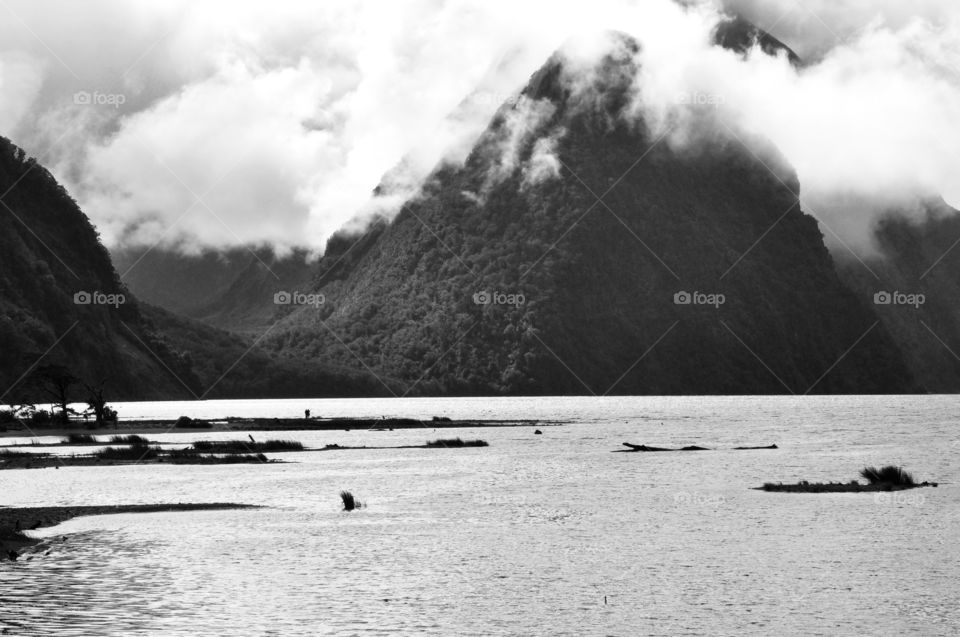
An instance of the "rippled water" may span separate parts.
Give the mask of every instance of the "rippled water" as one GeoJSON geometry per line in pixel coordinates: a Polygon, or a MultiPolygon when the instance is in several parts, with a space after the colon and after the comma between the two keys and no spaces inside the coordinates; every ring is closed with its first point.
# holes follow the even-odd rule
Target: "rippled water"
{"type": "MultiPolygon", "coordinates": [[[[960,492],[957,487],[960,438],[955,419],[960,399],[952,397],[863,398],[673,398],[296,401],[123,405],[121,413],[155,416],[297,415],[309,407],[315,415],[357,415],[540,418],[570,421],[535,437],[531,428],[283,433],[312,447],[329,444],[412,445],[440,436],[483,437],[490,448],[341,451],[330,453],[270,454],[291,464],[224,466],[136,466],[0,472],[4,505],[29,505],[228,501],[269,505],[261,510],[190,512],[88,517],[37,532],[51,542],[27,561],[0,564],[0,626],[12,634],[105,635],[888,635],[952,635],[960,632],[960,492]],[[771,495],[749,489],[766,481],[852,479],[864,464],[897,463],[942,486],[896,494],[771,495]],[[664,454],[611,454],[624,441],[667,446],[693,444],[717,447],[778,443],[781,450],[664,454]],[[369,507],[349,514],[339,511],[339,490],[351,489],[369,507]]],[[[163,436],[166,441],[232,436],[201,432],[163,436]]]]}

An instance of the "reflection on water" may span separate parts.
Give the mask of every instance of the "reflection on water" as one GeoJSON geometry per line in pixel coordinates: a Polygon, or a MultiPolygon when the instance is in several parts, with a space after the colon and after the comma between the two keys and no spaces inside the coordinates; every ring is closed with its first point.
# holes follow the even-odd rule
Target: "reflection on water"
{"type": "MultiPolygon", "coordinates": [[[[50,541],[27,561],[0,565],[0,626],[13,634],[116,635],[659,635],[956,634],[960,628],[960,568],[956,545],[960,493],[954,483],[915,493],[912,499],[866,494],[819,495],[771,494],[749,490],[766,480],[850,479],[864,463],[902,462],[921,477],[956,483],[955,399],[934,399],[903,408],[910,399],[809,399],[808,408],[770,398],[744,405],[727,399],[618,401],[580,401],[573,410],[582,421],[535,436],[529,428],[456,431],[456,435],[490,440],[489,449],[356,451],[282,455],[291,465],[69,468],[0,473],[8,504],[60,504],[227,500],[272,505],[264,510],[161,513],[80,518],[40,533],[50,541]],[[782,450],[683,454],[610,454],[623,440],[668,445],[697,443],[718,447],[778,442],[782,450]],[[348,487],[370,507],[350,514],[339,511],[338,491],[348,487]],[[657,415],[640,421],[626,415],[632,412],[657,415]]],[[[410,430],[391,432],[286,432],[307,444],[411,444],[445,432],[410,430]]]]}

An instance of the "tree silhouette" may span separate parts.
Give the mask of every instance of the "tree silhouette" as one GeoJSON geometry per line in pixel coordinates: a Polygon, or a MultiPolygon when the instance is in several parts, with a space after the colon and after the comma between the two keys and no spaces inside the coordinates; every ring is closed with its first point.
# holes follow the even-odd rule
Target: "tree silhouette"
{"type": "Polygon", "coordinates": [[[57,364],[51,364],[39,367],[31,374],[32,385],[43,394],[51,398],[52,405],[60,412],[53,412],[54,419],[64,424],[69,422],[70,409],[69,408],[71,388],[79,381],[67,367],[57,364]]]}
{"type": "Polygon", "coordinates": [[[95,419],[95,424],[98,428],[102,426],[107,422],[116,422],[116,412],[108,406],[104,395],[105,391],[106,379],[96,385],[92,385],[84,382],[83,384],[87,395],[86,400],[88,407],[88,412],[93,412],[95,419]]]}

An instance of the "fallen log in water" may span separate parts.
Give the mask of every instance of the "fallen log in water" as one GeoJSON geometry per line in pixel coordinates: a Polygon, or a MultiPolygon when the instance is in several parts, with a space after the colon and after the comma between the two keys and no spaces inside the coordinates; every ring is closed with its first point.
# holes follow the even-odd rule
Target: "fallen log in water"
{"type": "MultiPolygon", "coordinates": [[[[697,446],[689,446],[677,449],[655,447],[644,445],[638,445],[625,442],[623,444],[628,449],[618,449],[614,452],[630,453],[643,452],[663,452],[696,451],[709,451],[714,449],[697,446]]],[[[762,447],[737,447],[733,450],[772,450],[780,448],[775,444],[762,447]]]]}

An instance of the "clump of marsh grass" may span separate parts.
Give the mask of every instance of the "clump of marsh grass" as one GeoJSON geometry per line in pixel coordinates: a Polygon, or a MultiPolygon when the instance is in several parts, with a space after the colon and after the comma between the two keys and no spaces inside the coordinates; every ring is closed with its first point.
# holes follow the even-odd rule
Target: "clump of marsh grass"
{"type": "Polygon", "coordinates": [[[247,464],[268,463],[271,461],[262,453],[254,454],[230,454],[222,455],[206,454],[198,452],[192,449],[182,449],[180,450],[170,450],[163,453],[160,457],[161,462],[168,460],[174,464],[247,464]]]}
{"type": "Polygon", "coordinates": [[[356,499],[352,493],[348,491],[341,491],[340,495],[343,505],[345,511],[352,511],[363,507],[363,503],[356,499]]]}
{"type": "Polygon", "coordinates": [[[881,468],[871,467],[865,467],[860,473],[861,477],[867,480],[870,485],[880,485],[885,484],[908,487],[916,484],[913,476],[900,467],[889,465],[881,468]]]}
{"type": "Polygon", "coordinates": [[[180,428],[207,429],[213,429],[213,424],[207,421],[193,420],[192,418],[185,416],[180,416],[175,423],[175,427],[180,428]]]}
{"type": "Polygon", "coordinates": [[[64,444],[97,444],[98,442],[95,436],[89,434],[75,433],[71,433],[61,442],[64,444]]]}
{"type": "Polygon", "coordinates": [[[47,457],[49,454],[31,452],[8,449],[0,449],[0,459],[5,458],[24,458],[28,457],[33,458],[47,457]]]}
{"type": "Polygon", "coordinates": [[[147,445],[151,443],[147,438],[137,435],[129,435],[125,436],[119,435],[115,435],[110,438],[110,443],[113,444],[140,445],[147,445]]]}
{"type": "Polygon", "coordinates": [[[289,440],[268,440],[264,442],[250,442],[243,440],[234,440],[230,441],[198,441],[193,443],[192,448],[197,451],[208,453],[244,453],[298,451],[303,451],[303,444],[297,441],[289,440]]]}
{"type": "Polygon", "coordinates": [[[157,458],[159,450],[157,447],[150,447],[147,445],[132,445],[128,447],[108,447],[98,450],[94,455],[98,458],[104,460],[126,460],[137,461],[157,458]]]}
{"type": "Polygon", "coordinates": [[[489,446],[487,442],[483,440],[469,440],[465,441],[458,437],[459,438],[447,439],[439,439],[427,442],[424,446],[429,448],[444,447],[458,448],[467,447],[485,447],[489,446]]]}

